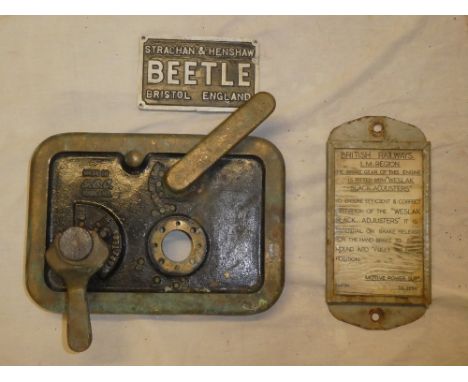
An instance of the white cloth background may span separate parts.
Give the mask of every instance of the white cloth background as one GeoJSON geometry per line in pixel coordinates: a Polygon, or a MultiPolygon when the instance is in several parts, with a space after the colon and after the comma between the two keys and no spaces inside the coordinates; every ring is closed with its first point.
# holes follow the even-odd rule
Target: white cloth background
{"type": "Polygon", "coordinates": [[[0,364],[468,364],[468,124],[468,19],[463,17],[35,17],[1,17],[0,22],[0,166],[2,193],[0,200],[0,364]],[[267,313],[249,317],[92,315],[94,339],[91,349],[81,354],[71,354],[65,346],[65,325],[61,316],[39,308],[26,293],[24,277],[29,160],[36,146],[49,135],[70,131],[170,133],[208,133],[227,114],[141,111],[137,108],[139,36],[203,36],[256,38],[260,44],[260,89],[270,91],[277,99],[277,111],[253,134],[273,141],[284,154],[287,169],[286,284],[282,297],[267,313]],[[432,143],[432,215],[433,303],[422,319],[403,327],[383,332],[367,331],[338,321],[329,314],[324,297],[325,269],[325,152],[328,133],[339,124],[366,115],[385,115],[420,127],[432,143]]]}

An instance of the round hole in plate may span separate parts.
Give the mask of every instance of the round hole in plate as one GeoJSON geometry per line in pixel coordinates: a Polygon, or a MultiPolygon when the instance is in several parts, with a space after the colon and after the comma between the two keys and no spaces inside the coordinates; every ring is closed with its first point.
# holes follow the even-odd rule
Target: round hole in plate
{"type": "Polygon", "coordinates": [[[384,313],[381,308],[376,308],[378,309],[371,309],[369,312],[370,320],[376,323],[381,321],[383,319],[384,313]]]}
{"type": "Polygon", "coordinates": [[[183,261],[189,257],[192,247],[192,241],[190,237],[184,232],[179,230],[175,230],[168,233],[164,238],[162,243],[162,247],[164,255],[172,261],[177,262],[183,261]]]}
{"type": "Polygon", "coordinates": [[[377,134],[378,134],[382,133],[384,128],[382,124],[379,123],[375,124],[372,128],[373,132],[377,134]]]}
{"type": "Polygon", "coordinates": [[[201,226],[195,221],[185,216],[179,216],[173,215],[166,217],[155,225],[150,233],[148,247],[151,259],[158,270],[168,275],[175,276],[188,275],[195,271],[202,263],[207,253],[207,238],[201,226]],[[196,234],[194,234],[191,228],[195,228],[196,234]]]}

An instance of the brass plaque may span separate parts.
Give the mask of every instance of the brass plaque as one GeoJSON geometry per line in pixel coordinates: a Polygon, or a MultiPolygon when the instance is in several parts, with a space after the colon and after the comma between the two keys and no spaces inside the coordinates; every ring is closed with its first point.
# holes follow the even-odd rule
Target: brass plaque
{"type": "Polygon", "coordinates": [[[336,244],[334,248],[335,292],[341,294],[423,295],[423,213],[422,152],[415,150],[336,149],[335,154],[335,240],[336,244]]]}
{"type": "Polygon", "coordinates": [[[338,127],[331,133],[328,144],[327,283],[327,301],[333,314],[344,321],[372,329],[385,329],[403,324],[416,319],[415,309],[422,314],[430,301],[429,232],[429,145],[422,133],[415,127],[384,117],[365,117],[338,127]],[[403,307],[410,308],[408,315],[403,307]],[[396,305],[400,305],[398,313],[395,309],[396,305]]]}
{"type": "Polygon", "coordinates": [[[141,42],[141,87],[138,100],[140,109],[164,109],[218,111],[233,111],[251,98],[256,92],[258,77],[258,47],[255,41],[199,39],[173,39],[151,38],[143,36],[141,42]]]}

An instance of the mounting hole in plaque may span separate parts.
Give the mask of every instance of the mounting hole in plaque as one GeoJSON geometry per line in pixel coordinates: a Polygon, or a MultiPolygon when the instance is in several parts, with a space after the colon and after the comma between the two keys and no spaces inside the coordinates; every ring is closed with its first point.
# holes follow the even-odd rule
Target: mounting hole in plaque
{"type": "Polygon", "coordinates": [[[383,126],[380,124],[378,123],[374,125],[373,128],[374,133],[381,133],[383,130],[383,126]]]}
{"type": "Polygon", "coordinates": [[[379,308],[374,308],[376,309],[371,309],[369,312],[370,319],[374,322],[378,322],[382,320],[384,315],[383,310],[379,308]]]}
{"type": "Polygon", "coordinates": [[[331,313],[340,320],[368,329],[388,329],[409,323],[423,315],[431,300],[430,273],[430,246],[429,225],[430,191],[429,172],[430,144],[417,127],[386,117],[364,117],[335,128],[330,135],[327,148],[327,275],[326,298],[331,313]]]}

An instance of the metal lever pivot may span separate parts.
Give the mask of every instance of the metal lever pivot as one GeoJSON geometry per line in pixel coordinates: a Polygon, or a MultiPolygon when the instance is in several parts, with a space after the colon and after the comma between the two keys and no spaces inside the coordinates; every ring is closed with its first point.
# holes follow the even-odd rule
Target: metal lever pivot
{"type": "Polygon", "coordinates": [[[68,344],[72,350],[79,352],[86,350],[90,346],[92,339],[92,335],[89,312],[86,296],[87,286],[90,278],[102,267],[108,256],[109,251],[106,245],[96,232],[91,232],[79,227],[70,227],[62,234],[57,235],[52,244],[46,252],[46,259],[49,265],[63,280],[67,289],[67,332],[68,344]]]}

